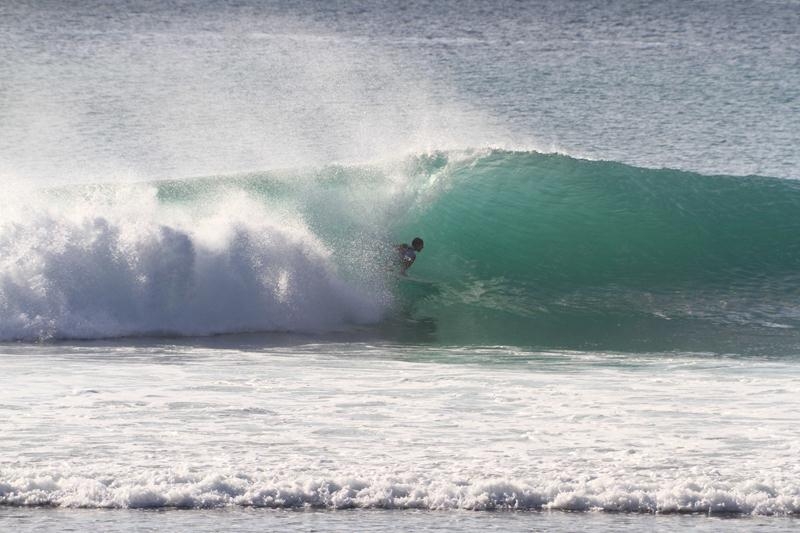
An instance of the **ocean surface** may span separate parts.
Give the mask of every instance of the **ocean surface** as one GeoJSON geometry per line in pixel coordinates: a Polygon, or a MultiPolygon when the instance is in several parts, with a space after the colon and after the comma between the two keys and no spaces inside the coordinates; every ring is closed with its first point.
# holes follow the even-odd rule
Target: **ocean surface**
{"type": "Polygon", "coordinates": [[[800,46],[800,1],[435,2],[131,1],[0,2],[0,529],[20,531],[311,531],[642,531],[785,531],[797,529],[800,512],[800,46]],[[426,242],[407,278],[399,276],[395,245],[419,236],[426,242]]]}

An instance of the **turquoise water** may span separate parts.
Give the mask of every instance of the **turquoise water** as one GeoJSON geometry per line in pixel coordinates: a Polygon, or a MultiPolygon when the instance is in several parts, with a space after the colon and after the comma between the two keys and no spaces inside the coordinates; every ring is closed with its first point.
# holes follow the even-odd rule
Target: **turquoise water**
{"type": "Polygon", "coordinates": [[[169,333],[183,335],[276,331],[314,332],[357,326],[383,338],[454,345],[515,345],[554,348],[649,351],[680,350],[751,354],[792,355],[797,351],[800,187],[793,180],[765,177],[712,176],[667,169],[656,170],[550,154],[491,150],[435,153],[370,165],[341,165],[175,181],[48,188],[25,196],[27,222],[15,221],[4,238],[12,258],[5,287],[5,339],[92,338],[169,333]],[[395,280],[391,243],[423,234],[428,243],[412,273],[416,282],[395,280]],[[38,292],[25,285],[38,276],[46,279],[46,290],[38,292]]]}

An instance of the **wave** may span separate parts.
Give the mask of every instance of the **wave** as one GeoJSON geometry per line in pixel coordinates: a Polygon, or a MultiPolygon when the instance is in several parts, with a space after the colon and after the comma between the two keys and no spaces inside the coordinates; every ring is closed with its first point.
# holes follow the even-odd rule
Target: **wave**
{"type": "Polygon", "coordinates": [[[448,481],[416,478],[334,479],[317,478],[277,479],[264,474],[226,473],[190,474],[166,470],[159,474],[141,475],[131,478],[105,475],[98,478],[53,474],[2,476],[9,481],[0,482],[0,505],[23,507],[48,506],[75,508],[213,508],[236,506],[287,509],[305,508],[322,509],[413,509],[442,510],[461,509],[481,511],[506,510],[530,510],[596,511],[669,514],[682,513],[768,515],[800,515],[797,485],[755,481],[729,484],[704,480],[683,480],[665,483],[634,483],[602,478],[587,480],[552,479],[536,481],[528,480],[496,479],[448,481]]]}
{"type": "Polygon", "coordinates": [[[766,177],[709,176],[666,169],[643,169],[612,162],[583,160],[561,155],[491,150],[424,154],[385,164],[340,166],[144,184],[77,186],[8,195],[0,220],[0,339],[18,339],[136,335],[159,333],[188,335],[245,331],[319,331],[373,323],[382,334],[453,343],[526,343],[619,349],[628,346],[704,348],[718,341],[720,349],[743,344],[798,346],[800,262],[800,182],[766,177]],[[410,273],[426,284],[398,283],[388,274],[392,244],[418,235],[425,238],[426,246],[410,273]]]}
{"type": "Polygon", "coordinates": [[[342,280],[331,262],[331,250],[312,233],[301,220],[286,213],[272,212],[235,191],[208,204],[183,207],[166,205],[158,199],[158,186],[102,187],[79,191],[49,191],[21,202],[15,214],[9,211],[0,231],[0,339],[98,338],[135,335],[197,335],[249,331],[312,331],[336,329],[348,324],[376,321],[381,310],[380,294],[369,293],[342,280]]]}
{"type": "Polygon", "coordinates": [[[439,337],[497,343],[534,342],[575,347],[597,346],[669,349],[673,347],[730,349],[759,337],[771,346],[776,335],[796,348],[800,309],[797,304],[800,293],[800,182],[766,177],[710,176],[666,169],[652,170],[603,161],[589,161],[558,155],[496,151],[450,164],[426,184],[436,192],[413,207],[401,225],[400,234],[425,233],[427,246],[414,274],[438,282],[439,294],[418,306],[417,314],[436,318],[439,337]]]}

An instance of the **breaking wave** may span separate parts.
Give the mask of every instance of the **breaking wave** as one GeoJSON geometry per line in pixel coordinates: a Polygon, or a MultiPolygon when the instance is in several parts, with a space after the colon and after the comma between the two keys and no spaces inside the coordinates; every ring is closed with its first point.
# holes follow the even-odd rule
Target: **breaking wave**
{"type": "Polygon", "coordinates": [[[129,185],[76,186],[9,194],[0,219],[0,339],[25,339],[160,334],[190,335],[247,331],[321,331],[375,323],[379,332],[454,343],[527,343],[572,346],[704,349],[703,343],[780,343],[798,347],[800,258],[800,186],[796,181],[763,177],[708,176],[672,170],[643,169],[612,162],[579,160],[564,155],[498,151],[432,153],[384,164],[341,166],[129,185]],[[399,282],[386,273],[391,244],[417,236],[425,237],[426,248],[411,272],[419,283],[399,282]]]}

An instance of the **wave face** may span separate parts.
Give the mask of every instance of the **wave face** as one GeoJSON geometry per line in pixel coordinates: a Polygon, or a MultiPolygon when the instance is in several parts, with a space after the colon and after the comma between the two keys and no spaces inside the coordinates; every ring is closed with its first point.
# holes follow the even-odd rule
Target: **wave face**
{"type": "Polygon", "coordinates": [[[576,346],[726,349],[736,346],[797,345],[800,245],[800,183],[764,177],[709,176],[528,152],[430,153],[390,164],[350,166],[122,186],[87,186],[9,193],[0,220],[0,339],[21,339],[159,334],[201,334],[246,331],[318,331],[374,323],[381,334],[452,343],[546,344],[576,346]],[[423,236],[427,245],[410,273],[427,283],[398,282],[386,274],[388,244],[417,236],[423,236]]]}
{"type": "Polygon", "coordinates": [[[440,335],[456,339],[468,336],[492,342],[529,341],[582,346],[597,344],[616,347],[657,345],[659,349],[682,345],[702,350],[696,342],[681,341],[695,336],[705,341],[758,336],[795,340],[800,310],[797,305],[800,258],[800,184],[794,181],[757,177],[708,176],[670,170],[650,170],[609,162],[584,161],[557,155],[496,152],[455,164],[437,181],[440,190],[432,202],[419,202],[403,227],[404,233],[417,232],[425,234],[428,246],[415,274],[441,282],[440,294],[422,304],[417,311],[436,317],[440,335]]]}

